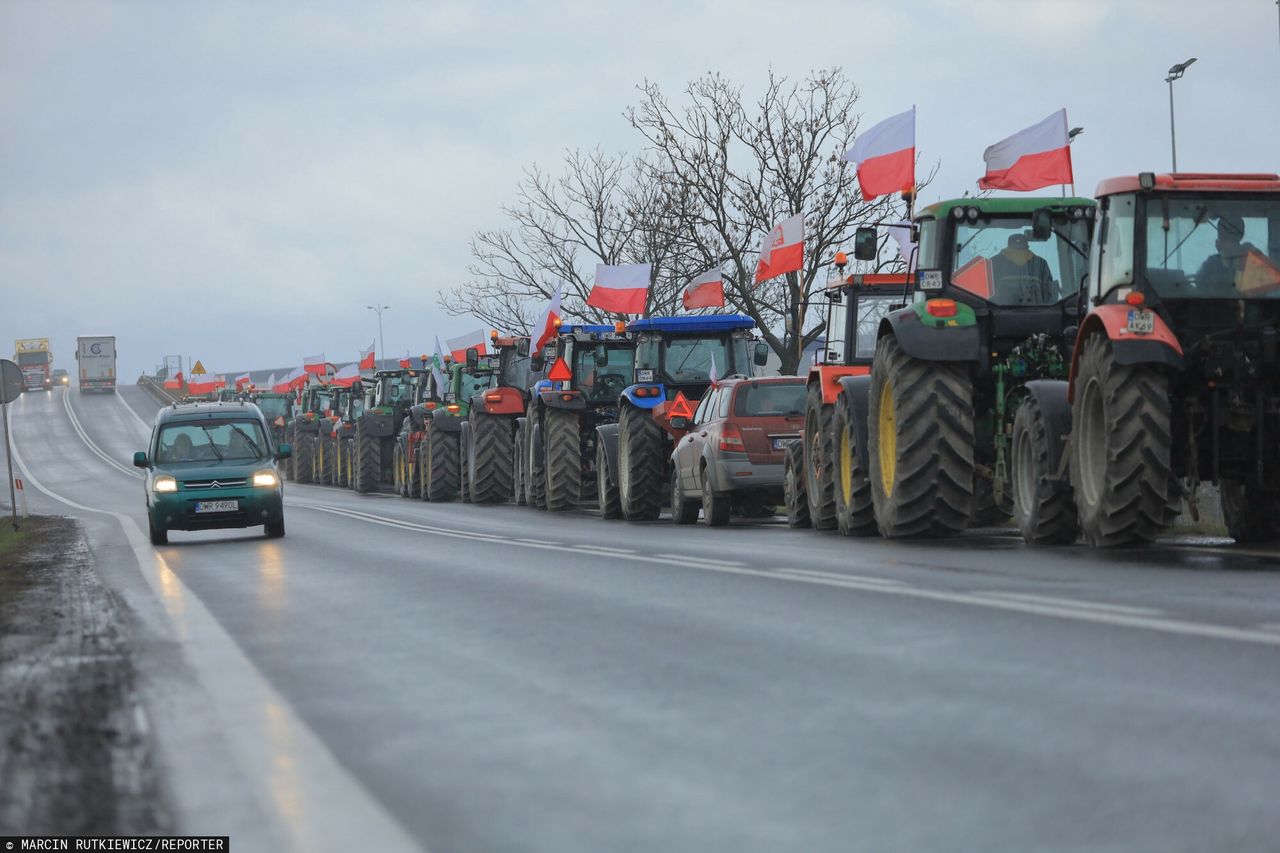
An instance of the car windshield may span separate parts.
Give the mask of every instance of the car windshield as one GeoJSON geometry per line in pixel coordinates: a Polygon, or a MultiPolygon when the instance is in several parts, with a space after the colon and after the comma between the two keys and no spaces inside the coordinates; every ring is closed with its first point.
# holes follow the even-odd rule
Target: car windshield
{"type": "Polygon", "coordinates": [[[1077,292],[1085,271],[1088,234],[1086,219],[1057,215],[1053,216],[1053,233],[1047,240],[1036,240],[1031,231],[1031,212],[1024,214],[991,217],[973,222],[964,221],[957,224],[955,250],[951,276],[952,285],[1000,305],[1051,305],[1077,292]]]}
{"type": "Polygon", "coordinates": [[[21,353],[17,354],[17,363],[21,366],[43,365],[49,361],[50,357],[48,353],[40,352],[42,353],[21,353]]]}
{"type": "Polygon", "coordinates": [[[161,427],[155,457],[158,463],[234,460],[240,461],[266,458],[268,446],[259,423],[254,419],[203,420],[168,423],[161,427]]]}
{"type": "Polygon", "coordinates": [[[1147,201],[1146,266],[1147,280],[1163,298],[1280,299],[1280,199],[1210,198],[1199,195],[1192,197],[1164,197],[1147,201]]]}
{"type": "Polygon", "coordinates": [[[634,351],[629,347],[607,347],[608,361],[605,366],[597,366],[594,347],[585,345],[576,351],[573,364],[574,386],[582,391],[589,399],[599,401],[616,400],[624,389],[633,382],[634,364],[634,351]]]}
{"type": "Polygon", "coordinates": [[[803,413],[805,400],[806,386],[804,380],[798,379],[794,381],[776,382],[743,383],[739,385],[734,400],[734,415],[740,417],[761,417],[798,415],[803,413]]]}

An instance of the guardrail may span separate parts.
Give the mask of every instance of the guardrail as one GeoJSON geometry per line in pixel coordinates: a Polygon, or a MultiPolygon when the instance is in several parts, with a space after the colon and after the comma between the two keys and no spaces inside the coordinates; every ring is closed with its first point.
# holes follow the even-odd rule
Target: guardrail
{"type": "Polygon", "coordinates": [[[164,405],[169,405],[178,401],[179,398],[174,396],[171,392],[164,388],[163,383],[158,381],[154,378],[144,374],[139,377],[137,384],[150,394],[153,398],[164,405]]]}

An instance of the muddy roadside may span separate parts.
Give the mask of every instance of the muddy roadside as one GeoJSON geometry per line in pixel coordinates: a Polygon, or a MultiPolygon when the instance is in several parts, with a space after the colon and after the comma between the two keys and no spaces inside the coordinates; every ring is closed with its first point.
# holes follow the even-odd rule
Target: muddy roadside
{"type": "Polygon", "coordinates": [[[85,534],[74,518],[47,517],[25,519],[16,535],[6,519],[0,529],[0,834],[168,834],[173,821],[163,796],[155,744],[138,692],[131,614],[98,577],[85,534]]]}

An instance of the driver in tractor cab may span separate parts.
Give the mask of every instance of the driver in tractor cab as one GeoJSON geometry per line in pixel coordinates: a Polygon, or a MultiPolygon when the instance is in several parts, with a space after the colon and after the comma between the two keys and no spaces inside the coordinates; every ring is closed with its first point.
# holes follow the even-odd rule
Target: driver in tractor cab
{"type": "Polygon", "coordinates": [[[1196,286],[1209,291],[1219,290],[1235,291],[1237,279],[1244,271],[1248,253],[1264,254],[1251,244],[1243,242],[1245,227],[1243,218],[1235,214],[1223,213],[1218,218],[1216,227],[1217,235],[1215,244],[1218,254],[1207,257],[1197,273],[1196,286]]]}
{"type": "Polygon", "coordinates": [[[994,301],[1005,305],[1028,304],[1052,305],[1058,301],[1060,287],[1054,282],[1048,262],[1030,250],[1027,236],[1022,233],[1014,233],[1008,239],[1006,248],[994,256],[991,261],[994,284],[994,301]]]}

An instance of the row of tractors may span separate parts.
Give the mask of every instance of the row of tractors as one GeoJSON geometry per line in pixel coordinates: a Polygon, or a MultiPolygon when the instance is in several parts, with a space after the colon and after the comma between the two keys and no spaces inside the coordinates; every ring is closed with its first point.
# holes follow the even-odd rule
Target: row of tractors
{"type": "MultiPolygon", "coordinates": [[[[825,342],[809,370],[803,438],[787,447],[785,497],[788,523],[852,536],[939,537],[1014,520],[1027,543],[1120,546],[1149,542],[1190,506],[1202,482],[1217,483],[1227,528],[1242,543],[1280,539],[1280,176],[1146,174],[1104,182],[1096,198],[963,198],[930,205],[913,216],[911,274],[846,274],[848,258],[838,253],[825,295],[825,342]],[[1242,219],[1267,245],[1238,252],[1221,242],[1242,219]],[[1217,240],[1219,268],[1199,260],[1217,240]]],[[[345,390],[319,381],[307,388],[286,429],[293,446],[292,479],[370,491],[389,483],[401,496],[429,501],[508,502],[559,512],[593,501],[604,519],[654,520],[669,500],[673,444],[690,428],[694,405],[719,376],[752,375],[769,353],[746,316],[653,317],[617,325],[564,325],[540,351],[530,352],[529,338],[492,338],[492,351],[434,369],[383,370],[345,390]]],[[[884,242],[876,223],[855,235],[854,257],[873,265],[884,242]]]]}

